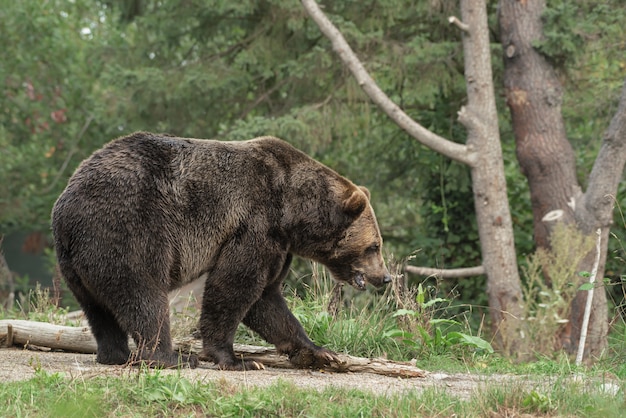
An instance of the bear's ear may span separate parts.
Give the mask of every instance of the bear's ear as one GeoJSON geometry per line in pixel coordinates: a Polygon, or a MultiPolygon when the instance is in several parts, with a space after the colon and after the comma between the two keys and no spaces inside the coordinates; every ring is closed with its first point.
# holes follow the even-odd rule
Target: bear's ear
{"type": "Polygon", "coordinates": [[[365,194],[368,200],[371,200],[371,195],[369,191],[366,187],[362,186],[359,186],[359,187],[365,194]]]}
{"type": "Polygon", "coordinates": [[[365,208],[368,203],[366,196],[362,190],[353,190],[352,194],[348,198],[344,200],[342,206],[344,213],[349,215],[355,217],[361,214],[365,208]]]}

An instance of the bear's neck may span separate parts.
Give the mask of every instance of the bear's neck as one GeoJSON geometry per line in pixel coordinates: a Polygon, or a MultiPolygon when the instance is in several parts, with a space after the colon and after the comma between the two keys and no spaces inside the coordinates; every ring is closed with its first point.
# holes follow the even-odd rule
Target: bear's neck
{"type": "Polygon", "coordinates": [[[313,165],[307,165],[292,173],[287,182],[283,199],[282,218],[282,229],[289,242],[290,253],[316,261],[327,258],[352,221],[350,217],[343,212],[341,205],[341,196],[337,196],[336,189],[345,187],[342,183],[347,181],[333,171],[317,163],[313,165]]]}

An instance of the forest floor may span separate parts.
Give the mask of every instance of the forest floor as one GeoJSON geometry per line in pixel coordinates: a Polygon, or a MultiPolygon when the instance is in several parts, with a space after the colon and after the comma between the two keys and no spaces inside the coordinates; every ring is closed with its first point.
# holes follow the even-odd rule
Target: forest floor
{"type": "MultiPolygon", "coordinates": [[[[556,383],[556,378],[499,374],[482,375],[467,373],[443,373],[432,371],[426,373],[426,377],[401,378],[369,373],[341,373],[318,371],[270,368],[263,370],[245,372],[219,371],[212,363],[202,362],[197,369],[164,370],[160,373],[177,373],[189,380],[202,382],[219,381],[244,388],[251,387],[264,387],[280,381],[289,382],[298,387],[322,390],[330,386],[367,391],[377,395],[388,395],[411,391],[422,391],[428,388],[433,388],[466,400],[479,391],[494,387],[513,390],[532,390],[549,387],[556,383]]],[[[109,366],[96,364],[94,354],[79,354],[55,351],[37,351],[15,348],[0,348],[0,382],[6,382],[26,380],[33,377],[38,369],[51,373],[61,373],[72,379],[86,379],[101,376],[131,376],[139,372],[138,367],[122,366],[109,366]]]]}

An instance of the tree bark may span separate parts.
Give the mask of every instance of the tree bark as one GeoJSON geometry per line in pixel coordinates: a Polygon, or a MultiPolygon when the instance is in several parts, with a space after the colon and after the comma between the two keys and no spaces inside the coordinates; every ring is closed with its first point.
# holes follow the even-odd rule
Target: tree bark
{"type": "Polygon", "coordinates": [[[13,309],[14,297],[14,287],[15,287],[12,275],[3,253],[2,254],[1,247],[4,236],[0,234],[0,294],[1,298],[0,300],[0,304],[4,309],[9,310],[13,309]]]}
{"type": "Polygon", "coordinates": [[[543,37],[541,17],[545,4],[544,0],[531,1],[501,0],[499,20],[505,68],[504,75],[504,84],[507,102],[510,110],[516,143],[516,153],[523,174],[527,177],[531,193],[531,201],[533,214],[534,238],[538,247],[549,248],[550,228],[541,220],[548,212],[559,209],[563,210],[563,222],[570,223],[574,220],[573,208],[567,204],[573,202],[581,193],[576,176],[575,158],[573,150],[565,135],[565,128],[561,112],[562,88],[555,72],[551,65],[531,45],[543,37]]]}
{"type": "MultiPolygon", "coordinates": [[[[607,134],[591,175],[588,190],[583,194],[576,175],[576,164],[574,152],[566,136],[565,127],[561,112],[562,88],[554,69],[548,61],[533,48],[533,43],[543,39],[541,16],[545,8],[545,0],[530,1],[501,0],[499,10],[500,33],[505,67],[504,84],[508,106],[511,113],[517,156],[522,171],[529,183],[533,215],[534,237],[537,247],[550,248],[551,225],[544,221],[544,215],[559,210],[560,221],[569,224],[574,223],[583,234],[595,237],[596,228],[601,228],[601,251],[598,278],[603,276],[608,241],[609,227],[612,220],[613,202],[610,196],[615,196],[624,165],[624,103],[626,99],[622,94],[622,104],[607,134]]],[[[594,296],[586,350],[588,356],[598,356],[606,349],[608,328],[606,294],[602,287],[594,296]]],[[[578,292],[571,306],[569,324],[561,338],[562,346],[571,353],[576,353],[577,349],[587,292],[578,292]]],[[[579,271],[591,272],[595,257],[595,249],[588,254],[579,266],[579,271]]],[[[573,277],[571,282],[580,284],[584,279],[573,277]]]]}
{"type": "Polygon", "coordinates": [[[478,158],[471,171],[476,215],[482,252],[483,265],[488,278],[487,289],[492,328],[495,338],[495,345],[510,355],[526,355],[523,337],[523,299],[514,244],[512,221],[510,214],[499,133],[491,64],[490,48],[486,4],[483,0],[463,0],[461,4],[461,20],[468,28],[463,34],[463,43],[468,100],[467,108],[459,112],[459,121],[468,129],[467,146],[476,150],[478,158]]]}
{"type": "Polygon", "coordinates": [[[339,31],[323,14],[314,0],[301,0],[307,12],[333,44],[333,48],[370,98],[407,132],[423,144],[447,156],[470,166],[483,262],[488,281],[487,290],[495,346],[509,354],[524,352],[524,345],[522,329],[522,295],[514,244],[512,224],[509,208],[497,120],[491,65],[489,37],[485,0],[465,0],[461,2],[462,21],[453,18],[449,21],[460,28],[463,34],[463,40],[468,99],[468,105],[459,111],[459,120],[468,130],[467,145],[453,143],[430,132],[412,120],[380,90],[358,59],[339,31]]]}

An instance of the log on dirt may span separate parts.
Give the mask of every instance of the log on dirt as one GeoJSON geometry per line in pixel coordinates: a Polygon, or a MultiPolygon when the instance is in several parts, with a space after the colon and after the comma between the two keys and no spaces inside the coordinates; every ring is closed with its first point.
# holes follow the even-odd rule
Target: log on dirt
{"type": "Polygon", "coordinates": [[[83,353],[95,353],[97,348],[96,342],[88,326],[77,327],[61,326],[48,323],[24,320],[0,320],[0,346],[11,346],[15,345],[45,347],[72,352],[83,353]]]}
{"type": "MultiPolygon", "coordinates": [[[[92,354],[96,352],[97,344],[88,326],[75,327],[56,325],[41,322],[22,320],[0,320],[0,346],[44,347],[72,352],[92,354]]],[[[380,358],[364,358],[338,354],[342,363],[334,363],[324,368],[327,372],[346,372],[361,373],[365,372],[389,376],[410,378],[427,376],[428,372],[420,369],[410,362],[398,362],[380,358]]],[[[273,347],[264,347],[239,344],[234,345],[235,354],[239,357],[255,359],[267,366],[279,368],[293,368],[287,357],[278,353],[273,347]]],[[[174,339],[174,348],[186,352],[201,354],[202,350],[202,341],[192,338],[174,339]]]]}

